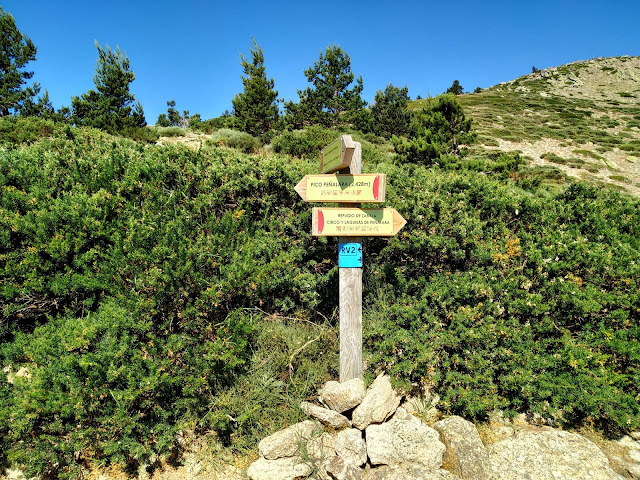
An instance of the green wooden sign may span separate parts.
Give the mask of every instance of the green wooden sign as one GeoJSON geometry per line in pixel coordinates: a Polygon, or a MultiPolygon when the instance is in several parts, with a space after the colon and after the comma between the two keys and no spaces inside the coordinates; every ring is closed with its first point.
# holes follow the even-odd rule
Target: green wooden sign
{"type": "Polygon", "coordinates": [[[350,165],[355,149],[355,144],[350,135],[342,135],[342,136],[330,144],[321,151],[321,173],[331,173],[345,168],[350,165]]]}

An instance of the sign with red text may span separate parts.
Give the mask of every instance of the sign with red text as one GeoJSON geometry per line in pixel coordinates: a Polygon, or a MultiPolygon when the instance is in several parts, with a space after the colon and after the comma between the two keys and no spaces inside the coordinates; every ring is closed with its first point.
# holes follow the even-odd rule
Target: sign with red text
{"type": "Polygon", "coordinates": [[[333,208],[315,207],[312,213],[312,235],[317,236],[394,236],[406,224],[406,220],[393,208],[377,208],[373,209],[359,208],[333,208]]]}
{"type": "Polygon", "coordinates": [[[386,174],[356,174],[352,175],[336,174],[326,174],[324,175],[307,175],[296,185],[295,190],[305,201],[312,202],[364,203],[384,203],[386,194],[386,174]]]}

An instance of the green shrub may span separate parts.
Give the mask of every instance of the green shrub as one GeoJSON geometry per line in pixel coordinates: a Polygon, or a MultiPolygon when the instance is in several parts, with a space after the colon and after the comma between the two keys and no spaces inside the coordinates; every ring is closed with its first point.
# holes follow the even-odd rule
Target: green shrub
{"type": "MultiPolygon", "coordinates": [[[[121,463],[132,471],[142,462],[171,453],[175,431],[188,425],[199,434],[210,432],[231,449],[252,448],[259,437],[301,417],[297,405],[338,369],[335,321],[338,293],[337,240],[310,236],[311,211],[292,187],[319,164],[277,155],[251,156],[232,149],[210,148],[196,152],[184,147],[147,145],[87,128],[55,127],[20,148],[0,147],[0,365],[29,369],[31,376],[10,384],[0,377],[0,453],[30,474],[73,477],[81,462],[121,463]]],[[[591,422],[604,429],[625,431],[640,428],[640,293],[640,208],[636,199],[579,183],[564,188],[541,188],[566,181],[557,168],[525,168],[518,153],[473,153],[465,157],[442,155],[440,168],[388,162],[389,147],[363,141],[363,150],[374,167],[391,178],[386,199],[409,221],[396,238],[366,238],[367,267],[364,271],[364,350],[368,376],[385,370],[408,389],[427,386],[440,392],[446,412],[484,419],[493,408],[514,412],[535,412],[569,425],[591,422]]],[[[323,147],[340,133],[310,128],[297,134],[323,147]]]]}
{"type": "Polygon", "coordinates": [[[29,144],[33,143],[39,139],[51,136],[55,130],[61,128],[61,124],[57,124],[52,120],[47,120],[35,117],[4,117],[0,119],[0,142],[12,144],[29,144]]]}
{"type": "MultiPolygon", "coordinates": [[[[326,259],[326,241],[311,242],[309,230],[310,212],[291,187],[307,172],[284,159],[247,156],[233,150],[192,151],[184,147],[145,146],[92,129],[75,129],[71,140],[62,131],[25,149],[0,150],[0,286],[1,332],[0,365],[25,366],[33,373],[32,380],[1,388],[10,392],[0,400],[0,419],[21,417],[20,422],[11,425],[9,457],[30,472],[72,477],[79,467],[74,456],[107,464],[115,462],[132,467],[155,456],[171,453],[173,433],[182,425],[197,423],[199,432],[214,431],[232,444],[233,433],[257,431],[261,412],[248,409],[240,411],[237,423],[219,412],[238,413],[233,407],[213,402],[234,388],[236,375],[244,374],[256,345],[252,311],[258,308],[268,312],[332,311],[337,271],[326,259]]],[[[306,397],[327,374],[301,367],[302,356],[292,363],[301,373],[296,400],[306,397]]],[[[237,439],[240,445],[250,443],[249,437],[237,439]]]]}
{"type": "Polygon", "coordinates": [[[365,298],[365,345],[370,363],[384,369],[408,386],[426,386],[440,392],[445,410],[468,417],[483,418],[493,409],[535,412],[560,423],[573,425],[592,422],[602,428],[626,430],[640,426],[639,384],[640,364],[639,330],[637,319],[640,297],[637,281],[640,267],[640,211],[637,200],[578,183],[551,197],[530,195],[484,178],[458,172],[445,176],[414,169],[410,172],[393,171],[398,196],[387,199],[410,220],[402,232],[377,253],[369,251],[365,282],[370,292],[365,298]]]}
{"type": "Polygon", "coordinates": [[[26,365],[31,376],[15,379],[8,397],[0,406],[0,412],[9,409],[12,420],[8,439],[8,460],[24,468],[27,475],[47,473],[54,476],[75,478],[83,461],[90,457],[124,465],[136,465],[156,455],[168,455],[173,447],[176,433],[185,426],[187,415],[205,415],[209,401],[232,382],[234,376],[247,360],[252,327],[239,316],[211,329],[209,336],[195,337],[184,334],[167,335],[160,338],[154,334],[152,325],[118,302],[104,302],[97,312],[81,318],[61,317],[35,330],[31,335],[19,334],[13,343],[4,346],[2,353],[5,361],[16,368],[26,365]]]}
{"type": "Polygon", "coordinates": [[[335,131],[321,126],[313,126],[300,130],[286,131],[274,138],[271,143],[274,152],[290,155],[296,157],[319,157],[320,151],[339,136],[335,131]]]}
{"type": "Polygon", "coordinates": [[[258,139],[245,132],[238,131],[225,128],[221,128],[212,134],[211,138],[208,142],[208,144],[212,144],[234,148],[246,153],[251,153],[257,151],[261,145],[258,139]]]}

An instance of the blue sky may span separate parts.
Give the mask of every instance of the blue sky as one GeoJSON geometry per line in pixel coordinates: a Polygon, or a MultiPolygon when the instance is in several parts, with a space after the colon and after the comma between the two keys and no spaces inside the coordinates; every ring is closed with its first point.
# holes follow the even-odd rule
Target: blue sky
{"type": "Polygon", "coordinates": [[[364,99],[371,102],[377,90],[383,90],[388,83],[409,87],[410,97],[440,94],[457,78],[466,91],[489,86],[530,73],[532,66],[544,68],[602,56],[640,55],[640,0],[470,1],[420,1],[398,0],[391,2],[354,0],[350,2],[246,1],[83,0],[0,0],[3,11],[13,14],[19,29],[33,40],[38,49],[37,60],[27,66],[35,72],[34,79],[48,90],[54,106],[71,105],[71,98],[94,87],[92,79],[98,54],[93,41],[126,51],[136,76],[130,90],[143,105],[148,124],[154,124],[159,113],[166,112],[166,100],[176,99],[176,108],[202,114],[203,119],[218,116],[231,107],[232,96],[242,91],[240,53],[248,55],[252,35],[264,50],[267,75],[274,80],[280,98],[298,101],[297,91],[309,86],[303,73],[328,45],[340,45],[351,57],[352,71],[364,80],[364,99]]]}

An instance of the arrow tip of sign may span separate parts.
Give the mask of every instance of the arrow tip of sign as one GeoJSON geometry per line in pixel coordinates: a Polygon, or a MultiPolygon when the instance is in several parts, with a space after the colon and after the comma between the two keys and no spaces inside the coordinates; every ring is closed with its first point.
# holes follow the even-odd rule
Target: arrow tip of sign
{"type": "Polygon", "coordinates": [[[400,230],[406,225],[407,221],[401,214],[394,209],[393,208],[394,224],[394,230],[396,233],[400,230]]]}
{"type": "Polygon", "coordinates": [[[302,199],[306,200],[306,177],[304,177],[294,188],[295,191],[299,194],[302,199]]]}

